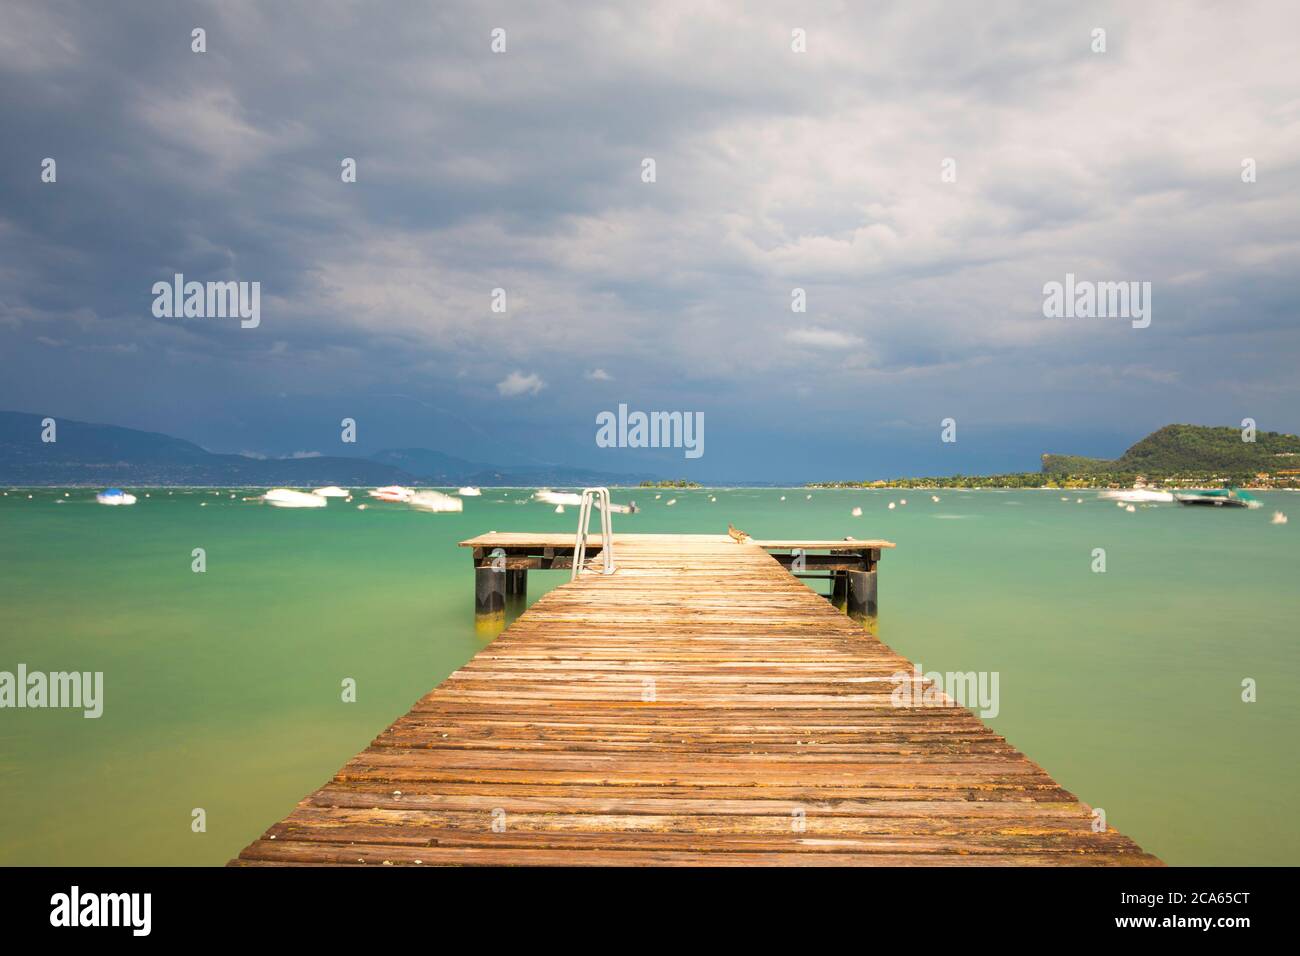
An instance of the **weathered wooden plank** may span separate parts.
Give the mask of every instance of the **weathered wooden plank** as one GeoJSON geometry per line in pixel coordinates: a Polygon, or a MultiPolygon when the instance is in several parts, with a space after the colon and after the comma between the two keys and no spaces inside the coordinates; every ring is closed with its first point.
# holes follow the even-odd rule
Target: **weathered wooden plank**
{"type": "Polygon", "coordinates": [[[638,866],[888,866],[1148,866],[1160,864],[1153,857],[1138,853],[1065,854],[1057,853],[1013,853],[978,855],[955,853],[933,853],[929,854],[804,852],[794,849],[767,853],[751,852],[652,851],[636,849],[576,852],[572,849],[501,847],[417,847],[266,841],[253,844],[241,854],[237,864],[337,865],[350,866],[379,865],[427,865],[562,866],[587,865],[638,866]]]}

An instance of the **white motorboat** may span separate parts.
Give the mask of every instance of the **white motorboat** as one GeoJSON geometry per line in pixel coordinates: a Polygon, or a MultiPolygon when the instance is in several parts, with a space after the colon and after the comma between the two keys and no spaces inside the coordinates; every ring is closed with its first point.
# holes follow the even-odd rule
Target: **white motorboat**
{"type": "Polygon", "coordinates": [[[114,506],[123,505],[134,505],[137,501],[136,497],[117,488],[108,488],[96,495],[96,501],[101,504],[114,506]]]}
{"type": "Polygon", "coordinates": [[[411,507],[419,510],[437,513],[451,513],[463,511],[463,501],[459,498],[430,490],[413,493],[406,503],[411,507]]]}
{"type": "Polygon", "coordinates": [[[410,501],[415,493],[413,489],[402,486],[385,486],[368,491],[369,496],[382,501],[405,503],[410,501]]]}
{"type": "Polygon", "coordinates": [[[1113,489],[1100,492],[1099,499],[1134,504],[1147,503],[1172,503],[1175,499],[1173,493],[1147,488],[1133,488],[1131,489],[1113,489]]]}
{"type": "MultiPolygon", "coordinates": [[[[572,505],[576,506],[581,504],[582,496],[576,493],[558,492],[543,488],[534,494],[534,499],[545,504],[553,504],[559,506],[572,505]]],[[[611,513],[624,514],[633,514],[639,510],[634,502],[624,505],[611,503],[610,508],[611,513]]],[[[596,508],[603,508],[598,498],[595,502],[596,508]]]]}
{"type": "Polygon", "coordinates": [[[313,493],[304,492],[283,488],[275,488],[266,492],[262,497],[263,502],[275,507],[286,508],[318,508],[327,506],[326,499],[313,493]]]}

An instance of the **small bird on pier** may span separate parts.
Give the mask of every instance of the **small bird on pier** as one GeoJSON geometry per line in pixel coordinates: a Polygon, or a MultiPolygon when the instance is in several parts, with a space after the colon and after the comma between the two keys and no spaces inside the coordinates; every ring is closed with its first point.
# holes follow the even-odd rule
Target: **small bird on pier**
{"type": "Polygon", "coordinates": [[[752,539],[749,534],[736,528],[729,521],[728,526],[728,535],[739,544],[744,544],[749,543],[752,539]]]}

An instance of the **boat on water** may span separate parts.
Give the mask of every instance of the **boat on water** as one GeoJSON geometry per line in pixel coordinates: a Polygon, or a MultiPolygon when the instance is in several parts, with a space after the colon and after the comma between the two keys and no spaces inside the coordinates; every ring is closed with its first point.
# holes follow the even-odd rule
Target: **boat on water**
{"type": "Polygon", "coordinates": [[[274,507],[289,508],[315,508],[326,507],[327,503],[326,499],[313,493],[304,492],[283,488],[277,488],[267,491],[262,497],[262,501],[274,507]]]}
{"type": "Polygon", "coordinates": [[[1099,496],[1100,499],[1134,504],[1145,503],[1171,503],[1175,501],[1175,495],[1170,492],[1142,487],[1137,487],[1130,489],[1115,489],[1103,491],[1099,496]]]}
{"type": "Polygon", "coordinates": [[[479,488],[471,486],[467,486],[459,488],[457,493],[462,497],[481,496],[482,492],[479,488]]]}
{"type": "Polygon", "coordinates": [[[325,486],[327,487],[317,488],[312,490],[312,494],[316,495],[323,498],[344,498],[349,497],[350,493],[348,490],[337,486],[325,486]]]}
{"type": "Polygon", "coordinates": [[[402,486],[385,486],[368,491],[369,496],[382,501],[405,503],[410,501],[415,493],[413,489],[402,486]]]}
{"type": "MultiPolygon", "coordinates": [[[[576,506],[581,504],[582,497],[579,493],[563,492],[556,492],[549,489],[541,489],[533,495],[534,499],[545,504],[553,504],[557,506],[557,513],[564,513],[560,509],[566,505],[576,506]]],[[[626,505],[611,503],[609,511],[613,514],[633,514],[640,511],[634,501],[626,505]]],[[[598,498],[594,503],[597,508],[604,509],[598,498]]]]}
{"type": "Polygon", "coordinates": [[[129,494],[118,488],[108,488],[96,495],[96,500],[99,504],[116,506],[121,505],[134,505],[137,501],[136,496],[129,494]]]}
{"type": "Polygon", "coordinates": [[[1254,509],[1262,507],[1262,503],[1247,492],[1234,488],[1227,489],[1209,489],[1175,493],[1174,497],[1180,504],[1192,506],[1225,507],[1240,507],[1254,509]]]}
{"type": "Polygon", "coordinates": [[[411,507],[420,510],[437,513],[451,513],[463,511],[463,501],[459,498],[430,490],[413,493],[406,503],[411,507]]]}

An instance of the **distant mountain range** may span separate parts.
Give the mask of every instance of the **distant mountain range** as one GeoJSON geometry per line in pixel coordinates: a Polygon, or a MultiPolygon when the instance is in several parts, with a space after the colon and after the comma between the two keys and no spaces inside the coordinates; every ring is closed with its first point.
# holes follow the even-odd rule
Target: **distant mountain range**
{"type": "Polygon", "coordinates": [[[571,486],[634,485],[644,480],[654,480],[654,476],[647,474],[613,473],[566,466],[503,466],[474,462],[433,450],[421,448],[404,448],[380,451],[371,456],[372,460],[418,476],[427,484],[444,485],[507,486],[571,486]]]}
{"type": "Polygon", "coordinates": [[[380,451],[370,457],[322,456],[270,459],[210,452],[191,442],[161,434],[108,425],[56,419],[56,442],[42,442],[42,415],[0,410],[0,483],[11,485],[130,485],[320,486],[330,484],[372,486],[392,484],[522,486],[632,485],[658,476],[646,474],[618,474],[564,466],[502,466],[472,462],[429,449],[411,448],[380,451]]]}
{"type": "MultiPolygon", "coordinates": [[[[131,486],[185,485],[310,487],[331,484],[372,487],[389,484],[453,486],[626,486],[663,479],[655,474],[605,472],[569,466],[504,466],[468,460],[426,448],[387,449],[366,457],[318,456],[273,459],[210,452],[191,442],[163,434],[57,418],[57,442],[42,442],[42,415],[0,410],[0,485],[131,486]]],[[[1216,474],[1240,476],[1300,469],[1300,437],[1261,430],[1252,442],[1244,442],[1239,428],[1175,424],[1154,431],[1113,460],[1054,454],[1042,455],[1042,476],[1096,477],[1142,474],[1152,478],[1181,474],[1216,474]]],[[[857,485],[863,482],[836,482],[831,485],[857,485]]]]}
{"type": "Polygon", "coordinates": [[[1300,468],[1300,437],[1283,433],[1258,431],[1253,442],[1244,441],[1239,428],[1173,424],[1162,427],[1134,444],[1119,459],[1109,460],[1066,455],[1046,454],[1042,456],[1042,473],[1057,475],[1140,474],[1150,477],[1192,473],[1254,474],[1300,468]]]}

